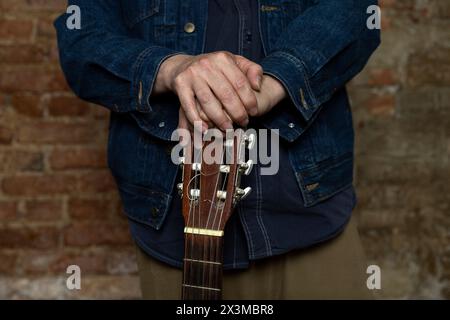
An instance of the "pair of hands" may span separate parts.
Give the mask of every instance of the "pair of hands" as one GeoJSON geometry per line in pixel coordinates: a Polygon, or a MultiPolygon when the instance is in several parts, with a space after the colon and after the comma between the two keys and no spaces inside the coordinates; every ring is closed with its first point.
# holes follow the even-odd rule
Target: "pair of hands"
{"type": "Polygon", "coordinates": [[[202,132],[212,127],[216,127],[222,130],[232,129],[234,123],[246,128],[250,116],[260,116],[268,112],[286,96],[286,92],[282,84],[274,78],[263,74],[261,66],[241,56],[235,55],[228,52],[222,51],[195,56],[185,55],[175,55],[165,60],[159,70],[153,90],[153,94],[171,91],[178,95],[181,104],[179,122],[179,128],[193,130],[194,124],[201,123],[202,132]]]}

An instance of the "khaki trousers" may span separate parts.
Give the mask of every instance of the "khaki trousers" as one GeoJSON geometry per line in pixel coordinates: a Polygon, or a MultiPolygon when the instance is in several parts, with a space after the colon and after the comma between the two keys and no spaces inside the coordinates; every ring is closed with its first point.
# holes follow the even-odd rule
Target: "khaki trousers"
{"type": "MultiPolygon", "coordinates": [[[[343,233],[336,238],[324,243],[305,250],[296,250],[286,254],[265,259],[253,261],[248,269],[225,271],[223,281],[223,299],[373,299],[372,295],[366,284],[367,276],[365,259],[354,219],[352,219],[343,233]]],[[[145,254],[139,247],[137,253],[141,287],[144,299],[180,299],[181,294],[182,270],[168,266],[145,254]]]]}

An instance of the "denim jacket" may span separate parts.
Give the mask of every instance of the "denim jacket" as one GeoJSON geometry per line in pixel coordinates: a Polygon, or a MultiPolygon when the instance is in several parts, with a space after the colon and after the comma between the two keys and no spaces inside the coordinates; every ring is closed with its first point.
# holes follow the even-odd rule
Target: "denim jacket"
{"type": "MultiPolygon", "coordinates": [[[[70,0],[69,5],[78,5],[81,10],[81,30],[71,30],[65,25],[69,14],[62,15],[55,21],[58,37],[61,64],[69,85],[80,98],[104,106],[112,111],[109,136],[108,163],[117,182],[125,210],[129,218],[158,229],[162,226],[173,196],[172,192],[179,168],[171,162],[170,153],[173,143],[169,140],[178,123],[179,100],[175,95],[151,96],[153,85],[161,63],[170,56],[181,53],[195,55],[202,53],[204,49],[208,7],[208,0],[70,0]]],[[[379,30],[369,30],[366,25],[368,6],[377,4],[377,0],[259,0],[259,20],[265,57],[261,63],[264,72],[280,80],[290,96],[260,120],[268,129],[278,129],[281,137],[290,143],[289,157],[305,206],[312,206],[352,185],[354,137],[351,112],[345,86],[347,82],[360,72],[381,40],[379,30]]]]}

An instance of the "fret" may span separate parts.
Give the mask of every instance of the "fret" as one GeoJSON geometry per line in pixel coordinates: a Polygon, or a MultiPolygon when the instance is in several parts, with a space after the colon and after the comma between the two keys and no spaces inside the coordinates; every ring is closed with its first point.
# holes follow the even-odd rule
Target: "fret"
{"type": "Polygon", "coordinates": [[[218,265],[222,265],[222,263],[214,261],[198,260],[194,259],[184,258],[184,261],[190,262],[194,262],[208,264],[218,265]]]}
{"type": "Polygon", "coordinates": [[[218,288],[207,287],[191,285],[186,284],[182,284],[183,287],[191,288],[195,289],[208,290],[220,292],[222,290],[218,288]]]}

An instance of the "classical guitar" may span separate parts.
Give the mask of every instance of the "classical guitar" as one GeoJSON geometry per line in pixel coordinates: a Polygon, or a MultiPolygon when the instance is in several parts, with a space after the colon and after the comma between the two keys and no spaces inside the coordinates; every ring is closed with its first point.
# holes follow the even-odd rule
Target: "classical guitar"
{"type": "Polygon", "coordinates": [[[180,160],[183,170],[182,176],[183,181],[177,185],[182,199],[182,212],[185,223],[185,252],[182,288],[182,300],[219,300],[222,296],[223,238],[225,226],[237,202],[247,196],[251,190],[250,186],[244,189],[239,188],[242,174],[248,175],[252,168],[253,162],[249,160],[245,161],[248,156],[247,150],[252,150],[256,137],[252,134],[246,135],[243,130],[238,129],[232,138],[228,139],[223,143],[217,139],[205,142],[198,149],[191,141],[184,149],[183,156],[180,160]],[[205,156],[206,150],[211,151],[205,156]]]}

